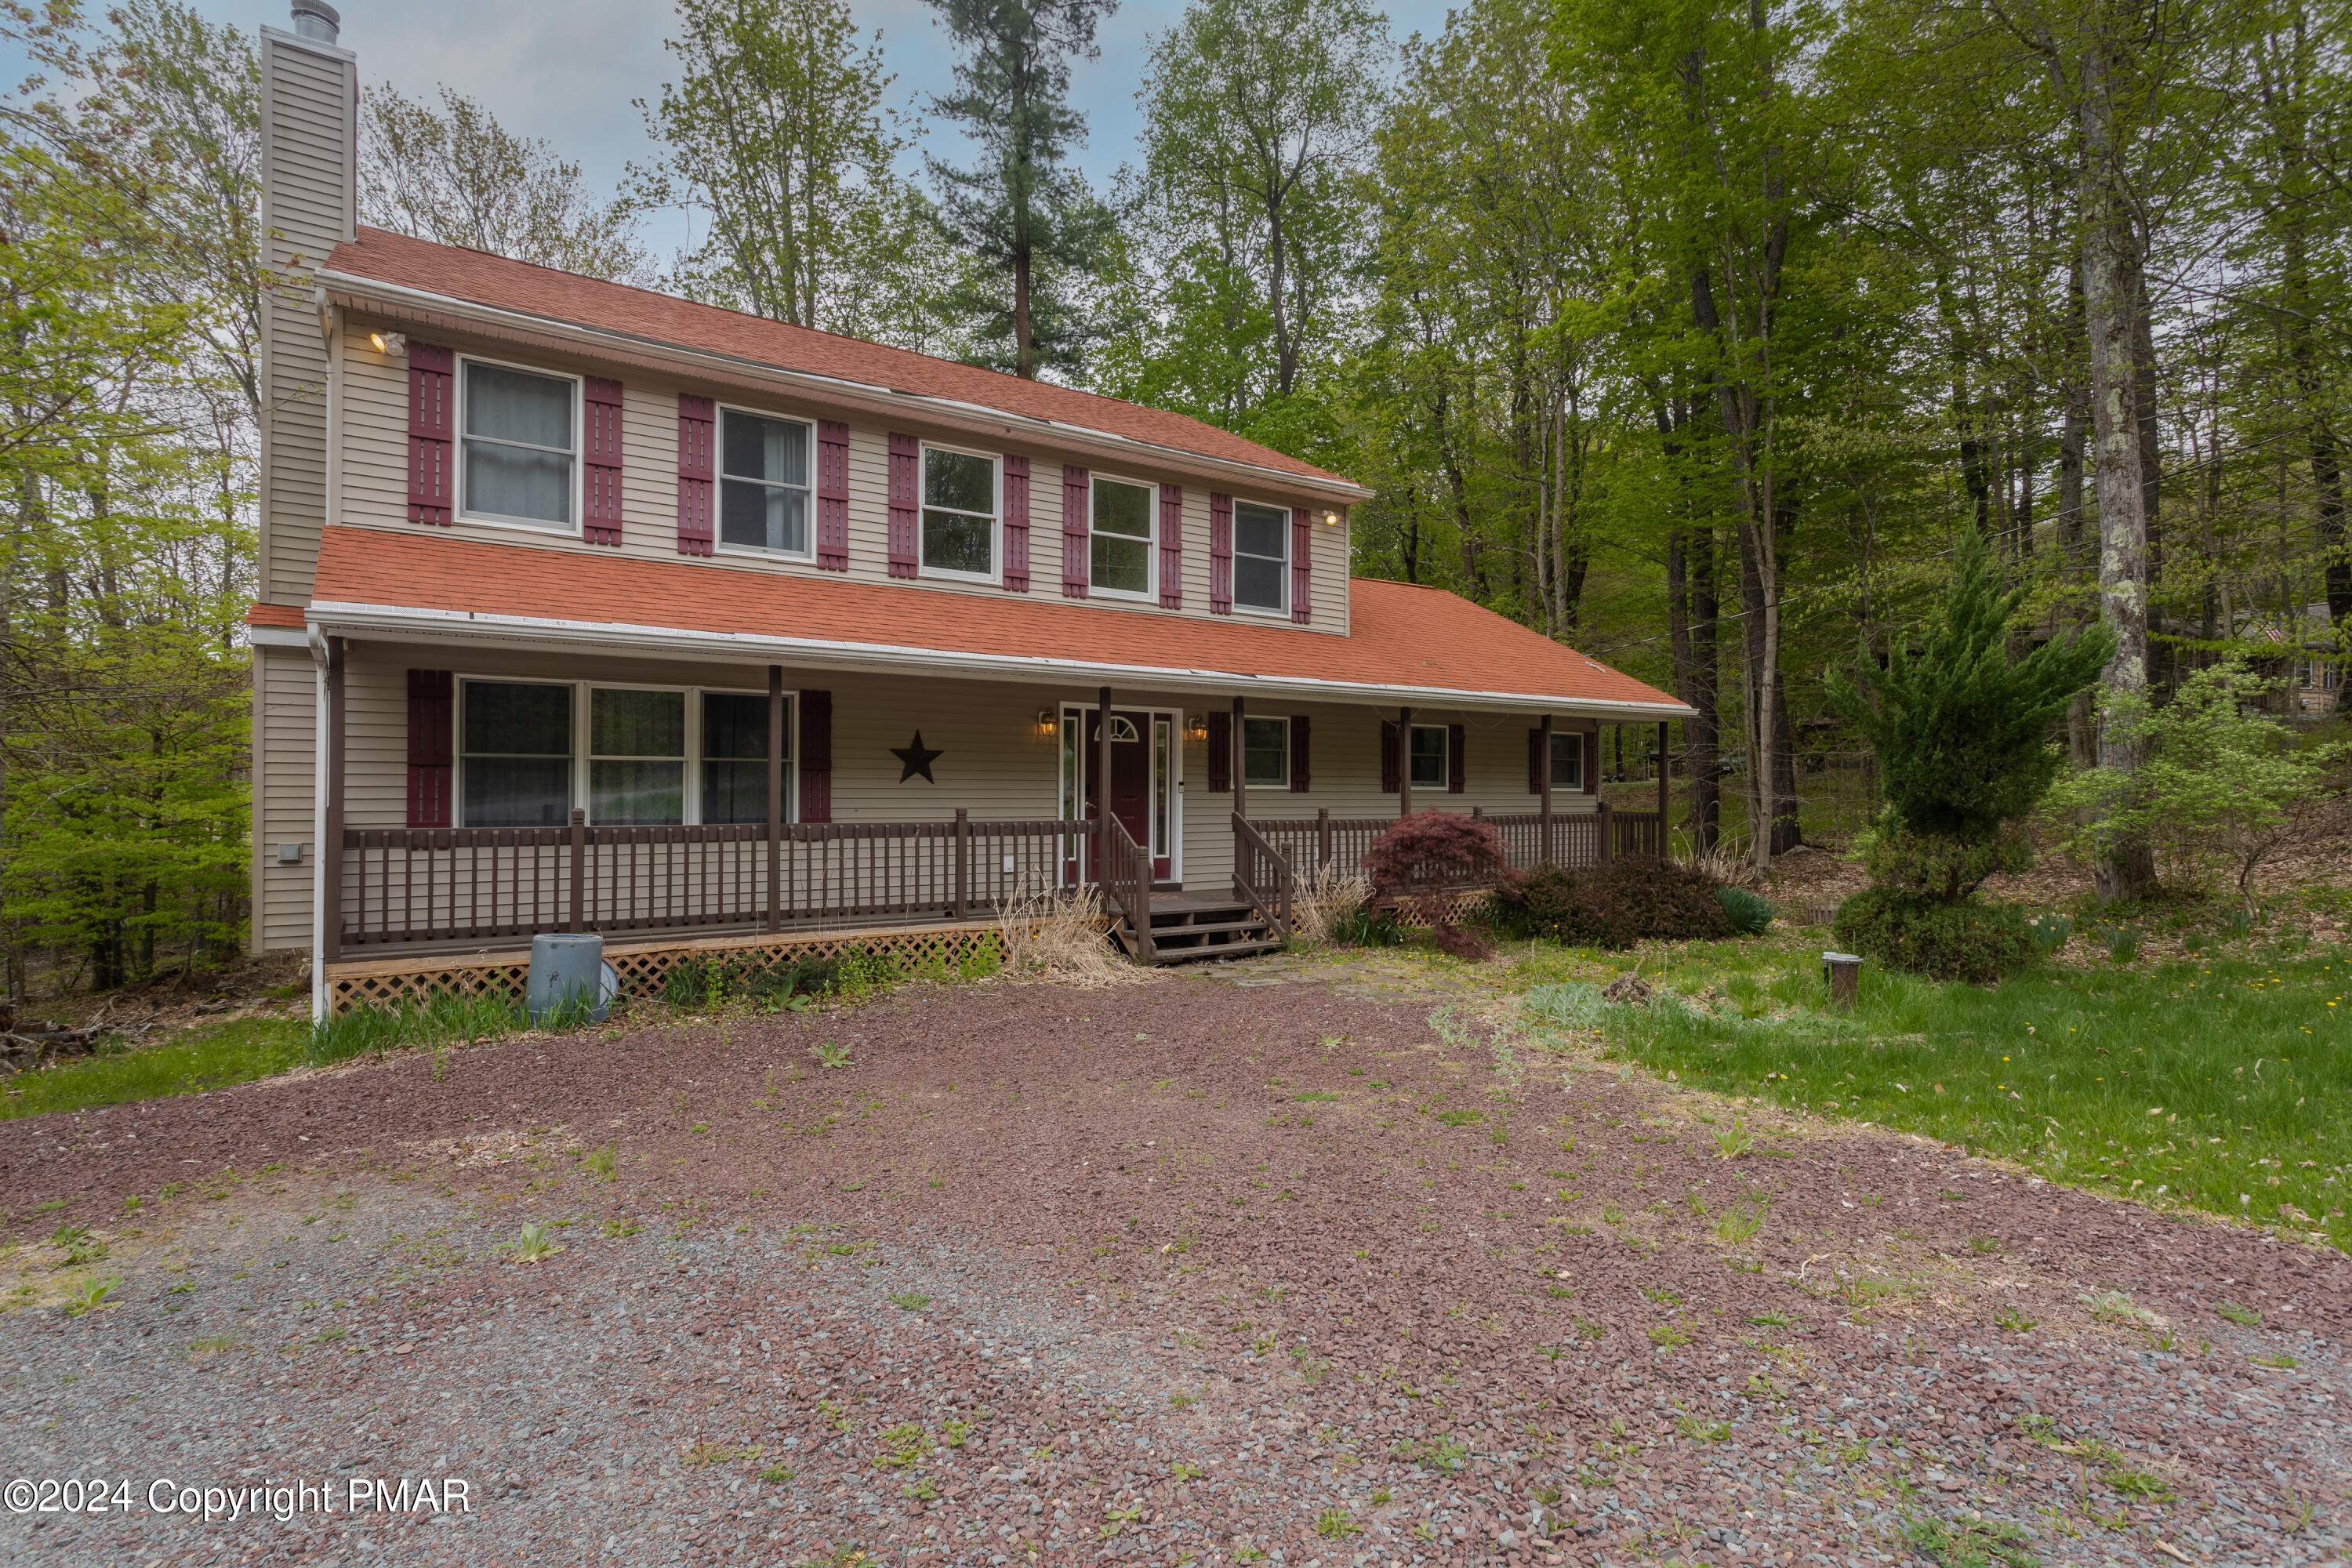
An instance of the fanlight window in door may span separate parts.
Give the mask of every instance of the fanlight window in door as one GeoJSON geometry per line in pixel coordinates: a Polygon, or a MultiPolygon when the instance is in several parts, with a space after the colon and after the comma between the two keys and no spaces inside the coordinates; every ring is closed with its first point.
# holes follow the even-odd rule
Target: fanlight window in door
{"type": "Polygon", "coordinates": [[[1125,716],[1114,715],[1111,723],[1111,738],[1115,743],[1130,743],[1139,742],[1141,737],[1134,722],[1125,716]]]}

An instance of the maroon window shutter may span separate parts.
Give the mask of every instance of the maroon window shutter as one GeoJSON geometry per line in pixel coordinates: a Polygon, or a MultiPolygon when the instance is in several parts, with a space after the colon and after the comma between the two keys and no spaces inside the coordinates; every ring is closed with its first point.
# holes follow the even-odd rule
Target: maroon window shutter
{"type": "Polygon", "coordinates": [[[1089,547],[1089,477],[1087,468],[1075,466],[1064,467],[1062,592],[1066,597],[1086,599],[1090,577],[1089,547]]]}
{"type": "Polygon", "coordinates": [[[831,817],[832,736],[831,731],[832,705],[830,690],[805,690],[799,693],[799,821],[804,823],[830,823],[831,817]]]}
{"type": "Polygon", "coordinates": [[[441,828],[451,826],[452,793],[453,676],[448,670],[408,669],[406,825],[411,827],[441,828]]]}
{"type": "Polygon", "coordinates": [[[585,415],[583,532],[588,543],[617,547],[622,543],[623,520],[622,478],[623,470],[624,390],[620,381],[591,376],[584,379],[584,409],[585,415]]]}
{"type": "Polygon", "coordinates": [[[1232,789],[1232,715],[1228,712],[1213,710],[1206,714],[1209,754],[1208,788],[1212,794],[1229,794],[1232,789]]]}
{"type": "Polygon", "coordinates": [[[1292,564],[1291,568],[1292,619],[1295,624],[1311,624],[1311,587],[1312,516],[1307,508],[1293,508],[1292,564]]]}
{"type": "Polygon", "coordinates": [[[1448,793],[1465,793],[1466,786],[1466,727],[1461,723],[1448,724],[1448,793]]]}
{"type": "Polygon", "coordinates": [[[1026,457],[1009,455],[1003,458],[1003,586],[1006,591],[1026,593],[1030,585],[1029,523],[1030,461],[1026,457]]]}
{"type": "Polygon", "coordinates": [[[1400,794],[1402,785],[1402,773],[1400,752],[1400,726],[1396,721],[1382,720],[1381,723],[1381,789],[1384,794],[1400,794]]]}
{"type": "Polygon", "coordinates": [[[1291,793],[1307,793],[1311,787],[1310,752],[1310,720],[1308,715],[1292,715],[1290,721],[1291,766],[1289,786],[1291,793]]]}
{"type": "Polygon", "coordinates": [[[1233,562],[1232,500],[1231,496],[1212,492],[1210,499],[1211,533],[1210,610],[1213,615],[1232,614],[1233,562]]]}
{"type": "Polygon", "coordinates": [[[914,578],[918,574],[918,537],[920,481],[920,446],[916,437],[894,432],[888,436],[888,575],[897,578],[914,578]]]}
{"type": "Polygon", "coordinates": [[[1583,754],[1584,765],[1583,794],[1598,795],[1600,752],[1598,733],[1587,732],[1583,738],[1583,754]]]}
{"type": "Polygon", "coordinates": [[[848,538],[847,517],[849,429],[845,423],[821,419],[817,427],[817,477],[816,563],[822,570],[846,571],[848,567],[848,538]]]}
{"type": "Polygon", "coordinates": [[[1531,728],[1528,732],[1528,790],[1530,795],[1541,795],[1543,788],[1544,773],[1549,763],[1544,742],[1544,731],[1539,728],[1531,728]]]}
{"type": "Polygon", "coordinates": [[[679,554],[711,555],[714,537],[714,402],[710,398],[681,394],[678,399],[678,494],[677,548],[679,554]]]}
{"type": "Polygon", "coordinates": [[[409,521],[447,527],[452,521],[454,419],[454,352],[446,347],[411,340],[407,344],[409,373],[409,521]]]}
{"type": "Polygon", "coordinates": [[[1182,488],[1179,485],[1164,483],[1160,487],[1159,603],[1162,608],[1181,609],[1182,602],[1182,488]]]}

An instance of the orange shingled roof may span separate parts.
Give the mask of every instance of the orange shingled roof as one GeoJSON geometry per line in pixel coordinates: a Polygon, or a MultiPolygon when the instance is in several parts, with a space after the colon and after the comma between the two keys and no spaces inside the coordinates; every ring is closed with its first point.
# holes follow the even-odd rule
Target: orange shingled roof
{"type": "Polygon", "coordinates": [[[301,607],[259,603],[255,603],[249,608],[245,618],[248,626],[301,629],[306,626],[305,614],[301,607]]]}
{"type": "Polygon", "coordinates": [[[961,593],[700,562],[648,561],[563,548],[332,525],[324,531],[314,589],[315,602],[910,648],[940,654],[1077,662],[1413,689],[1542,696],[1570,703],[1681,704],[1666,694],[1446,591],[1375,580],[1350,581],[1350,634],[1341,637],[1234,618],[1168,616],[1028,595],[961,593]]]}
{"type": "Polygon", "coordinates": [[[1341,477],[1187,416],[1060,386],[521,262],[479,251],[445,246],[362,226],[357,243],[338,245],[326,261],[328,270],[536,316],[923,396],[955,400],[1029,418],[1057,422],[1208,457],[1311,478],[1348,482],[1341,477]]]}

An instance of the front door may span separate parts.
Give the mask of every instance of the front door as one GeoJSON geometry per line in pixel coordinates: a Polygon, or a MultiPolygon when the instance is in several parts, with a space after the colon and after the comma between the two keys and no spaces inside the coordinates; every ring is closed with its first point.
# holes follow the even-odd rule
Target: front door
{"type": "MultiPolygon", "coordinates": [[[[1173,877],[1171,778],[1174,716],[1163,713],[1114,710],[1111,715],[1109,807],[1132,838],[1151,852],[1155,881],[1173,877]]],[[[1083,736],[1084,815],[1092,816],[1101,792],[1101,715],[1098,710],[1079,710],[1066,714],[1065,722],[1083,736]]],[[[1080,869],[1074,862],[1067,868],[1073,881],[1080,869]]]]}

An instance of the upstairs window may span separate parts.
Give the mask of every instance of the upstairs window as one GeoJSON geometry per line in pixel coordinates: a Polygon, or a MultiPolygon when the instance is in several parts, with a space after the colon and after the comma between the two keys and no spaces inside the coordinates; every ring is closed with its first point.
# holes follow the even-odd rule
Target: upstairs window
{"type": "Polygon", "coordinates": [[[993,579],[998,487],[995,458],[927,446],[923,450],[922,510],[920,531],[921,568],[926,572],[993,579]]]}
{"type": "Polygon", "coordinates": [[[810,427],[803,423],[774,419],[730,409],[722,411],[719,545],[725,549],[805,558],[810,556],[810,427]]]}
{"type": "Polygon", "coordinates": [[[1287,510],[1236,500],[1234,509],[1234,601],[1239,606],[1278,613],[1287,609],[1288,560],[1291,519],[1287,510]]]}
{"type": "Polygon", "coordinates": [[[1243,722],[1244,781],[1248,786],[1286,788],[1289,783],[1290,740],[1287,718],[1244,718],[1243,722]]]}
{"type": "Polygon", "coordinates": [[[1445,789],[1449,783],[1448,751],[1448,731],[1445,726],[1414,725],[1411,731],[1410,752],[1410,780],[1414,788],[1445,789]]]}
{"type": "Polygon", "coordinates": [[[572,805],[572,686],[469,680],[463,683],[460,760],[463,825],[467,827],[553,826],[567,823],[572,805]]]}
{"type": "Polygon", "coordinates": [[[1112,594],[1145,596],[1151,593],[1156,497],[1151,486],[1096,477],[1091,486],[1091,533],[1090,589],[1112,594]]]}
{"type": "Polygon", "coordinates": [[[467,359],[463,363],[463,511],[468,516],[534,527],[569,530],[574,526],[576,381],[467,359]]]}

